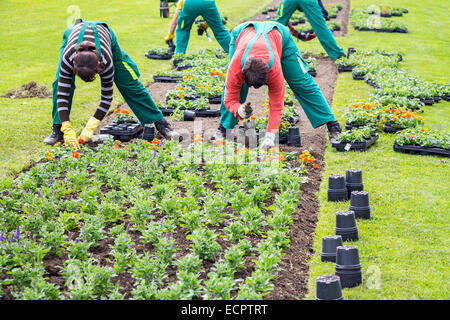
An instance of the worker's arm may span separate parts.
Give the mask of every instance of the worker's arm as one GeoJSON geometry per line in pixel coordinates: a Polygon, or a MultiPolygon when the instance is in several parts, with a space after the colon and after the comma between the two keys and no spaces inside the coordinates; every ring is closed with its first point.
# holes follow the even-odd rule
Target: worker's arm
{"type": "Polygon", "coordinates": [[[285,86],[285,82],[284,77],[280,69],[273,67],[269,73],[269,77],[267,83],[268,87],[269,103],[269,115],[268,119],[267,132],[275,133],[278,131],[282,116],[284,104],[285,86]]]}
{"type": "Polygon", "coordinates": [[[175,38],[175,31],[177,27],[177,22],[179,15],[180,9],[181,11],[184,5],[184,0],[180,0],[177,4],[176,9],[169,28],[169,32],[165,39],[166,43],[167,42],[175,38]]]}

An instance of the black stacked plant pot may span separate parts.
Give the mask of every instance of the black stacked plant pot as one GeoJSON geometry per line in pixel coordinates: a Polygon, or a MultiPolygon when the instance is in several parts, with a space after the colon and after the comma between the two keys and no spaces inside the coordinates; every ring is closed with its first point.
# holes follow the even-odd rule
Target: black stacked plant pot
{"type": "Polygon", "coordinates": [[[186,121],[194,121],[196,117],[196,112],[194,111],[188,110],[184,110],[184,116],[183,120],[186,121]]]}
{"type": "Polygon", "coordinates": [[[339,276],[333,275],[323,275],[325,276],[320,276],[316,278],[316,300],[345,300],[342,293],[342,289],[339,276]]]}
{"type": "Polygon", "coordinates": [[[333,236],[326,236],[322,238],[322,246],[321,261],[324,262],[336,262],[336,257],[337,247],[341,246],[343,245],[343,241],[341,236],[340,235],[337,235],[333,236]]]}
{"type": "Polygon", "coordinates": [[[340,280],[342,288],[349,288],[357,286],[362,283],[362,274],[360,262],[359,258],[358,247],[354,246],[341,246],[337,248],[337,252],[335,270],[335,274],[340,277],[340,280]]]}
{"type": "Polygon", "coordinates": [[[353,191],[351,193],[349,210],[356,212],[355,213],[355,218],[358,219],[358,218],[365,219],[370,219],[371,217],[371,212],[369,204],[369,199],[368,192],[364,191],[353,191]]]}
{"type": "Polygon", "coordinates": [[[351,195],[351,191],[363,191],[364,189],[363,181],[362,176],[362,171],[358,169],[352,169],[354,168],[346,170],[346,187],[348,192],[348,196],[350,199],[351,195]]]}
{"type": "Polygon", "coordinates": [[[298,127],[291,127],[289,128],[288,139],[288,145],[296,147],[301,147],[301,140],[300,131],[298,127]]]}
{"type": "Polygon", "coordinates": [[[345,177],[342,175],[330,175],[329,177],[329,181],[327,193],[327,200],[330,201],[334,202],[339,201],[344,201],[348,200],[348,194],[347,189],[345,183],[345,177]]]}
{"type": "Polygon", "coordinates": [[[144,127],[142,138],[144,140],[146,140],[150,142],[155,138],[155,126],[152,124],[146,124],[144,127]]]}
{"type": "Polygon", "coordinates": [[[341,236],[343,241],[356,241],[359,239],[358,230],[356,223],[355,214],[353,211],[340,211],[336,213],[336,221],[335,234],[341,236]]]}

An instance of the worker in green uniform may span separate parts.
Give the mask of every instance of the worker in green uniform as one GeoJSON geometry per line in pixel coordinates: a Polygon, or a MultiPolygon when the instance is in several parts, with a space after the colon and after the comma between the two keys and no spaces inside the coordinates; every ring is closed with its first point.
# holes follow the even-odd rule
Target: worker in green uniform
{"type": "Polygon", "coordinates": [[[279,5],[278,12],[279,17],[276,21],[287,26],[292,30],[293,28],[289,23],[290,18],[296,10],[302,11],[305,15],[312,27],[314,32],[328,55],[333,61],[342,56],[345,56],[343,49],[339,47],[334,38],[332,33],[327,26],[324,18],[323,11],[324,11],[323,6],[320,5],[318,0],[285,0],[279,5]]]}
{"type": "Polygon", "coordinates": [[[262,146],[266,148],[274,145],[274,139],[281,120],[284,103],[284,79],[286,81],[305,112],[314,129],[325,124],[328,129],[330,141],[334,141],[340,134],[341,128],[323,95],[321,91],[308,72],[308,67],[296,45],[287,27],[277,22],[263,22],[252,21],[241,24],[232,30],[232,39],[230,45],[230,62],[222,98],[220,127],[212,138],[217,139],[226,138],[227,130],[233,129],[239,120],[250,118],[252,110],[248,103],[244,105],[250,87],[260,88],[263,84],[268,84],[269,96],[269,117],[267,131],[262,146]]]}
{"type": "Polygon", "coordinates": [[[164,41],[168,42],[176,37],[176,49],[175,53],[186,53],[192,26],[198,16],[202,16],[205,21],[199,26],[205,31],[209,26],[212,30],[216,39],[224,51],[228,52],[230,40],[231,39],[230,34],[224,26],[215,2],[215,0],[180,0],[177,4],[177,8],[171,23],[168,34],[164,41]]]}
{"type": "Polygon", "coordinates": [[[61,47],[56,75],[53,85],[53,108],[52,112],[53,124],[53,131],[43,142],[52,145],[58,142],[66,142],[75,150],[79,149],[79,140],[87,142],[92,140],[94,132],[110,108],[113,98],[113,85],[115,84],[127,103],[139,120],[142,125],[154,123],[158,131],[166,138],[171,138],[176,132],[172,130],[153,100],[148,91],[138,79],[140,75],[136,65],[127,54],[120,48],[115,34],[105,23],[84,21],[79,19],[75,24],[65,30],[61,47]],[[94,80],[97,74],[101,77],[101,100],[95,113],[88,121],[79,138],[75,132],[69,120],[75,86],[75,75],[87,83],[94,80]]]}

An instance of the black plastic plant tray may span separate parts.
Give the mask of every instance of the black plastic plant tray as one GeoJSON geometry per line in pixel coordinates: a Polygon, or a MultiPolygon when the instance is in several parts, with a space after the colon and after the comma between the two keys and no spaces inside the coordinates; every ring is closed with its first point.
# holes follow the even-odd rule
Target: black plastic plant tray
{"type": "MultiPolygon", "coordinates": [[[[219,117],[220,115],[220,110],[218,109],[211,109],[199,110],[187,109],[187,110],[195,112],[196,116],[199,117],[219,117]]],[[[169,116],[173,113],[174,109],[170,108],[162,108],[160,109],[164,116],[169,116]]]]}
{"type": "Polygon", "coordinates": [[[361,151],[361,152],[365,151],[369,148],[377,141],[379,137],[378,134],[375,134],[371,136],[371,138],[363,142],[348,143],[346,142],[334,142],[332,143],[332,147],[336,148],[336,150],[340,152],[351,151],[361,151]]]}
{"type": "Polygon", "coordinates": [[[450,150],[437,147],[423,147],[415,145],[410,144],[401,146],[395,143],[394,144],[393,149],[397,152],[405,153],[409,154],[428,155],[435,155],[447,157],[450,157],[450,150]]]}
{"type": "Polygon", "coordinates": [[[353,68],[352,66],[338,66],[338,72],[352,72],[353,68]]]}
{"type": "Polygon", "coordinates": [[[192,65],[189,65],[185,66],[177,66],[176,69],[177,71],[181,71],[189,69],[195,67],[192,65]]]}
{"type": "Polygon", "coordinates": [[[397,127],[390,125],[386,123],[384,123],[383,126],[383,131],[387,133],[395,133],[403,130],[406,128],[397,127]]]}
{"type": "Polygon", "coordinates": [[[171,59],[173,54],[163,54],[165,55],[152,54],[146,53],[145,56],[150,59],[161,60],[167,60],[171,59]]]}
{"type": "Polygon", "coordinates": [[[346,130],[359,129],[367,125],[368,124],[354,125],[350,123],[345,123],[345,128],[346,130]]]}
{"type": "Polygon", "coordinates": [[[434,98],[432,99],[420,99],[421,103],[422,102],[426,105],[433,105],[435,102],[434,98]]]}
{"type": "Polygon", "coordinates": [[[352,76],[354,80],[364,80],[365,78],[365,76],[361,75],[357,75],[353,73],[352,72],[352,76]]]}
{"type": "Polygon", "coordinates": [[[132,139],[137,138],[139,134],[143,132],[143,127],[138,123],[131,123],[127,122],[121,123],[114,122],[102,128],[100,131],[101,134],[108,134],[113,136],[115,140],[119,140],[123,142],[126,142],[132,139]]]}
{"type": "Polygon", "coordinates": [[[166,83],[175,83],[183,80],[183,77],[179,77],[165,76],[155,76],[157,75],[153,76],[155,82],[166,83]]]}
{"type": "Polygon", "coordinates": [[[216,97],[208,98],[210,104],[221,104],[222,98],[223,97],[220,96],[216,97]]]}

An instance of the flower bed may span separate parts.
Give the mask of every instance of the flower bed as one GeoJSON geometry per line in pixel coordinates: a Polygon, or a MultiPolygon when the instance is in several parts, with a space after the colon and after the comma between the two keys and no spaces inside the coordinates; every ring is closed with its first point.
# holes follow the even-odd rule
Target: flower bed
{"type": "Polygon", "coordinates": [[[109,140],[94,149],[83,146],[77,157],[63,147],[54,148],[34,166],[22,174],[11,184],[2,186],[2,214],[4,223],[0,226],[0,256],[2,263],[2,293],[16,299],[69,299],[84,300],[115,299],[159,300],[170,299],[261,299],[273,289],[271,283],[284,251],[289,247],[289,231],[299,203],[300,186],[307,181],[305,176],[307,164],[295,154],[274,153],[267,155],[266,161],[247,162],[257,155],[225,141],[220,147],[210,147],[197,141],[185,153],[175,141],[162,145],[156,138],[152,143],[142,140],[126,145],[109,140]],[[225,153],[236,156],[231,162],[221,162],[225,153]],[[204,160],[195,162],[193,156],[204,160]]]}

